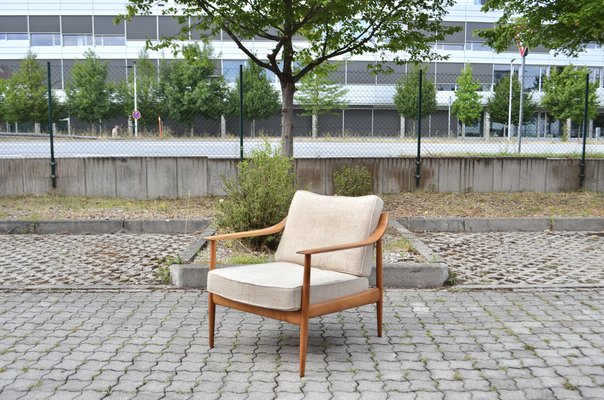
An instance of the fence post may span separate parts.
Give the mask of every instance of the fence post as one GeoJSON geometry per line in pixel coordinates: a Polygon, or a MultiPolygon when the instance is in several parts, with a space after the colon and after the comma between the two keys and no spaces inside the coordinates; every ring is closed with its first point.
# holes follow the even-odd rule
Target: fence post
{"type": "Polygon", "coordinates": [[[588,103],[589,99],[589,73],[586,74],[585,97],[584,107],[583,124],[583,138],[582,153],[580,165],[580,172],[579,176],[580,180],[580,188],[582,189],[584,188],[585,174],[585,162],[586,148],[587,126],[588,103]]]}
{"type": "Polygon", "coordinates": [[[48,96],[48,126],[50,141],[50,158],[51,176],[50,174],[52,188],[56,190],[56,163],[54,155],[54,148],[53,125],[52,98],[51,77],[51,63],[47,61],[47,74],[48,96]]]}
{"type": "Polygon", "coordinates": [[[421,154],[421,130],[422,108],[422,87],[423,73],[422,69],[419,69],[419,79],[418,110],[417,136],[417,145],[416,168],[415,181],[416,185],[416,189],[418,189],[420,185],[420,176],[421,154]]]}

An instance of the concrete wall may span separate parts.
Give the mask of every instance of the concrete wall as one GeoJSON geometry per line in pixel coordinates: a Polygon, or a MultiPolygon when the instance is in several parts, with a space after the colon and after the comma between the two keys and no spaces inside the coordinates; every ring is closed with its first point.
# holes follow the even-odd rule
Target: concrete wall
{"type": "MultiPolygon", "coordinates": [[[[77,158],[57,159],[57,192],[68,195],[100,196],[131,198],[170,198],[222,194],[222,178],[235,176],[237,159],[211,159],[203,157],[137,157],[131,158],[77,158]]],[[[532,191],[541,192],[573,191],[579,189],[579,160],[534,158],[427,158],[422,160],[420,189],[429,191],[446,192],[532,191]]],[[[294,167],[300,186],[319,193],[332,194],[334,190],[332,177],[334,172],[348,165],[364,165],[372,172],[375,193],[389,193],[411,191],[415,190],[415,160],[411,158],[335,158],[331,159],[296,159],[294,167]]],[[[0,159],[0,195],[41,194],[51,191],[49,160],[43,159],[0,159]]],[[[604,159],[587,159],[585,187],[591,191],[604,192],[604,159]]]]}

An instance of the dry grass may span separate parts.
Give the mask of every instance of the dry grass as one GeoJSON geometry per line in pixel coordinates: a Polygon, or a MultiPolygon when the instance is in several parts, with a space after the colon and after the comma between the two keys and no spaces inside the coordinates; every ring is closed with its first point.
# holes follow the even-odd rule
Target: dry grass
{"type": "MultiPolygon", "coordinates": [[[[506,217],[563,216],[586,217],[591,216],[604,217],[604,193],[579,192],[565,193],[441,193],[416,192],[384,195],[385,208],[393,217],[414,216],[437,217],[506,217]]],[[[23,220],[78,219],[191,219],[210,218],[215,214],[218,197],[197,197],[181,199],[135,200],[91,197],[53,195],[34,196],[0,197],[0,219],[23,220]]]]}
{"type": "Polygon", "coordinates": [[[417,192],[413,193],[403,193],[383,196],[386,210],[396,217],[411,216],[440,217],[543,217],[557,216],[580,217],[604,217],[604,193],[582,192],[556,193],[537,193],[531,192],[509,193],[496,192],[490,193],[440,193],[417,192]]]}
{"type": "Polygon", "coordinates": [[[90,219],[198,219],[211,217],[213,213],[213,207],[217,200],[215,197],[195,197],[180,199],[137,200],[96,197],[66,196],[52,194],[36,196],[31,195],[11,197],[0,197],[0,219],[32,220],[75,219],[85,220],[90,219]]]}

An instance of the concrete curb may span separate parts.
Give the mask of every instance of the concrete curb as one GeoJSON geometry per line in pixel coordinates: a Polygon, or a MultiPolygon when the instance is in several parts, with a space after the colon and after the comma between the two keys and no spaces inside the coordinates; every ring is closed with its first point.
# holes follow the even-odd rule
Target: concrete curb
{"type": "Polygon", "coordinates": [[[100,234],[123,233],[145,233],[168,234],[189,233],[201,231],[207,228],[210,224],[210,220],[205,219],[201,220],[86,220],[72,221],[68,220],[48,221],[0,221],[0,234],[100,234]]]}
{"type": "MultiPolygon", "coordinates": [[[[415,236],[396,221],[391,221],[390,225],[404,235],[418,251],[423,258],[436,261],[429,263],[409,263],[383,264],[383,279],[385,287],[390,288],[438,288],[442,286],[448,277],[448,266],[441,257],[437,255],[415,236]]],[[[190,247],[182,253],[192,254],[191,258],[181,256],[185,264],[174,264],[169,267],[172,284],[179,288],[205,288],[207,284],[207,278],[208,266],[200,264],[190,264],[194,257],[205,242],[202,238],[212,229],[208,229],[201,237],[192,243],[190,247]]],[[[375,285],[375,269],[369,277],[370,285],[375,285]]],[[[223,265],[220,267],[229,267],[223,265]]]]}
{"type": "Polygon", "coordinates": [[[205,237],[210,236],[215,232],[215,228],[209,227],[203,231],[199,236],[195,238],[191,244],[181,252],[179,256],[184,264],[187,264],[192,262],[200,249],[201,249],[206,242],[205,237]]]}
{"type": "Polygon", "coordinates": [[[430,218],[404,217],[397,221],[411,231],[462,232],[506,232],[510,231],[523,232],[532,232],[548,230],[557,231],[604,231],[604,218],[586,218],[558,217],[546,218],[542,217],[530,218],[464,218],[460,217],[454,218],[430,218]]]}

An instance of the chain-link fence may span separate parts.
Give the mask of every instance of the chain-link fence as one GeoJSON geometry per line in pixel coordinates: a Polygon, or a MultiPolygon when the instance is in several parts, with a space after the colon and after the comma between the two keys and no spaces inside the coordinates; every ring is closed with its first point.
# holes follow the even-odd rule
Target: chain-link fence
{"type": "MultiPolygon", "coordinates": [[[[469,85],[461,81],[461,74],[448,74],[427,70],[422,77],[422,119],[418,121],[419,72],[409,67],[408,72],[401,68],[389,74],[376,74],[367,70],[341,69],[330,73],[328,82],[301,82],[296,93],[294,124],[294,157],[384,157],[417,156],[419,134],[421,157],[440,156],[520,155],[581,157],[585,132],[587,157],[604,157],[604,133],[603,90],[597,83],[589,88],[596,96],[596,112],[583,125],[583,118],[557,120],[543,102],[545,75],[528,72],[523,77],[524,89],[522,125],[519,130],[520,79],[517,74],[473,74],[469,85]],[[332,108],[324,104],[330,87],[336,92],[337,100],[332,108]],[[314,95],[316,105],[302,99],[314,95]]],[[[50,84],[54,99],[52,120],[55,157],[140,156],[188,156],[239,157],[241,135],[246,153],[262,143],[263,137],[279,144],[281,125],[279,85],[274,76],[265,75],[272,84],[264,91],[244,82],[244,116],[242,124],[239,113],[239,68],[217,68],[213,71],[178,70],[176,62],[149,60],[120,65],[99,63],[96,68],[85,69],[70,61],[51,61],[50,84]]],[[[37,66],[24,64],[0,68],[0,158],[49,157],[49,137],[46,62],[34,61],[37,66]]],[[[583,100],[574,101],[582,108],[583,100]]]]}

